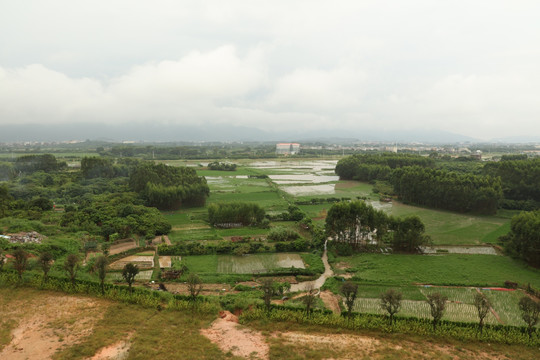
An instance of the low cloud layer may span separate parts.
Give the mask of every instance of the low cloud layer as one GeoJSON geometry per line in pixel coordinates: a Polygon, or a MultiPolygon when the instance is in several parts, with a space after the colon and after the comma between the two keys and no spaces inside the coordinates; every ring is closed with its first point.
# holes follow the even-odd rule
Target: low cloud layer
{"type": "Polygon", "coordinates": [[[521,1],[509,8],[504,1],[488,1],[473,5],[468,2],[435,5],[426,1],[411,1],[406,7],[399,1],[377,2],[352,2],[337,8],[326,2],[297,2],[258,6],[236,1],[225,7],[222,1],[188,5],[165,1],[160,9],[148,5],[128,6],[131,2],[119,2],[109,8],[100,2],[85,6],[86,18],[69,2],[57,1],[66,8],[57,12],[39,2],[33,3],[37,13],[25,13],[11,3],[0,18],[6,31],[0,34],[0,103],[0,124],[27,123],[132,123],[219,124],[253,127],[265,130],[342,130],[344,135],[368,129],[438,129],[484,139],[540,133],[540,72],[537,66],[540,56],[534,45],[540,42],[540,26],[535,19],[540,10],[536,2],[521,1]],[[44,21],[38,15],[49,15],[51,28],[40,28],[44,21]],[[22,29],[25,24],[27,28],[17,41],[12,33],[22,29]],[[119,3],[127,6],[120,12],[119,3]]]}

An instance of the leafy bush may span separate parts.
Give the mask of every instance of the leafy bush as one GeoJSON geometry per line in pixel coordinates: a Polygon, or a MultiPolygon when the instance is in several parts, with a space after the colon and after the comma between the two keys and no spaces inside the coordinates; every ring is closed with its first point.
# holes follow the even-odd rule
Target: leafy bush
{"type": "Polygon", "coordinates": [[[271,229],[271,230],[267,236],[267,240],[275,242],[282,241],[292,241],[300,238],[299,234],[293,230],[289,228],[280,227],[276,227],[271,229]]]}

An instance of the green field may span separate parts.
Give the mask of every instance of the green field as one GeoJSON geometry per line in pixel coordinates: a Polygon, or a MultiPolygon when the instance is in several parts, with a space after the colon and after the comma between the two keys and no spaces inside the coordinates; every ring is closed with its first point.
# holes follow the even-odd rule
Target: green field
{"type": "MultiPolygon", "coordinates": [[[[492,306],[493,312],[489,312],[485,320],[486,324],[501,324],[519,326],[523,326],[523,322],[518,305],[519,300],[524,294],[521,290],[509,291],[498,291],[485,289],[444,287],[415,287],[420,296],[419,298],[415,292],[412,297],[410,291],[403,291],[403,287],[398,289],[403,295],[402,306],[398,316],[404,316],[431,319],[430,310],[426,301],[429,294],[437,292],[448,298],[443,318],[443,320],[478,323],[478,317],[477,310],[474,304],[474,297],[479,291],[486,295],[490,301],[492,306]]],[[[377,296],[366,296],[365,286],[359,288],[359,298],[355,301],[354,310],[360,312],[378,314],[385,314],[380,305],[380,294],[377,296]]]]}
{"type": "Polygon", "coordinates": [[[505,280],[509,280],[525,285],[529,283],[536,288],[540,287],[540,270],[530,268],[524,264],[508,257],[488,255],[466,255],[456,254],[429,256],[421,255],[409,255],[395,254],[391,255],[379,254],[360,254],[348,257],[339,257],[335,259],[336,263],[352,267],[347,271],[354,272],[354,279],[361,283],[371,284],[392,285],[424,284],[443,285],[478,286],[502,286],[505,280]]]}
{"type": "Polygon", "coordinates": [[[395,216],[405,216],[416,215],[420,217],[426,226],[426,234],[430,235],[435,245],[472,245],[486,243],[496,243],[498,237],[506,232],[509,228],[509,224],[512,213],[502,212],[498,215],[492,216],[484,216],[468,214],[463,214],[412,206],[394,202],[389,213],[395,216]]]}

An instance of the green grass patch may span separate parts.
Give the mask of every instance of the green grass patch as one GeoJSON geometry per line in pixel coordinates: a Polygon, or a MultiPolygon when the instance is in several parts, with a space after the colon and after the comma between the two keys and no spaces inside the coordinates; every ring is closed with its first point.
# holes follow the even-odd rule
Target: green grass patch
{"type": "Polygon", "coordinates": [[[417,283],[439,285],[486,286],[502,286],[504,281],[508,280],[524,284],[530,283],[533,287],[540,288],[540,271],[526,266],[525,264],[507,257],[488,255],[470,255],[454,254],[434,256],[394,254],[390,255],[378,254],[359,254],[351,257],[337,257],[335,261],[346,263],[354,269],[355,279],[361,283],[372,284],[397,285],[404,285],[417,283]]]}
{"type": "Polygon", "coordinates": [[[484,216],[469,214],[462,214],[445,211],[423,208],[402,204],[394,201],[389,214],[396,216],[408,216],[415,215],[419,216],[426,226],[426,234],[430,235],[435,245],[472,245],[481,244],[485,242],[496,242],[497,234],[503,234],[506,224],[509,224],[510,220],[506,215],[500,216],[484,216]]]}

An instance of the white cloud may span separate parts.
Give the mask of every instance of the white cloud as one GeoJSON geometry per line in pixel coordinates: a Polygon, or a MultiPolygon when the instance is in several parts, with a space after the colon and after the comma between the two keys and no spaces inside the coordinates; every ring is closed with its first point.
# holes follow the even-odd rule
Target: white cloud
{"type": "Polygon", "coordinates": [[[498,0],[435,2],[427,0],[347,1],[332,3],[325,1],[277,1],[267,3],[243,1],[184,1],[162,0],[159,4],[124,0],[77,3],[69,0],[43,1],[4,1],[0,15],[0,123],[130,122],[139,121],[244,125],[266,129],[332,129],[361,130],[367,128],[400,129],[410,127],[443,129],[477,137],[487,137],[539,133],[540,57],[536,44],[540,42],[540,3],[532,0],[513,2],[498,0]]]}

